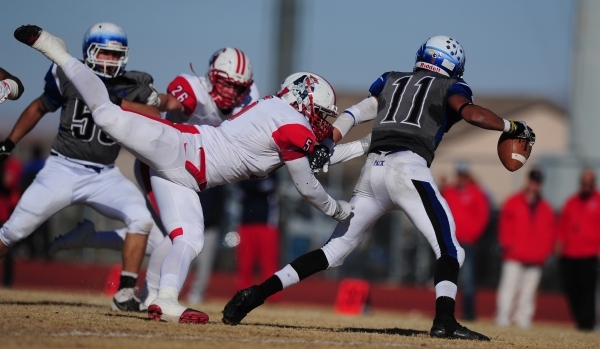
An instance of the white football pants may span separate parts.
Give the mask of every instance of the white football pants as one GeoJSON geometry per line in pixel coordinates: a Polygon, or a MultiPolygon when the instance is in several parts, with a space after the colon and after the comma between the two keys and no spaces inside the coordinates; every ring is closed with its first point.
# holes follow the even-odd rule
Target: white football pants
{"type": "Polygon", "coordinates": [[[154,224],[152,218],[146,207],[144,199],[137,187],[123,176],[118,168],[55,156],[50,156],[47,160],[45,166],[37,175],[33,182],[24,193],[10,218],[0,229],[0,241],[8,247],[26,237],[51,216],[60,210],[68,206],[79,203],[86,204],[106,216],[120,221],[126,224],[128,232],[133,233],[148,234],[154,224]]]}
{"type": "Polygon", "coordinates": [[[381,215],[392,210],[403,210],[416,228],[427,238],[438,259],[442,254],[455,258],[461,266],[464,260],[464,252],[455,237],[455,224],[449,207],[439,192],[425,159],[409,150],[386,154],[369,153],[350,202],[354,205],[353,214],[346,221],[338,223],[328,243],[322,248],[328,260],[330,269],[342,265],[345,259],[366,237],[364,233],[381,215]]]}

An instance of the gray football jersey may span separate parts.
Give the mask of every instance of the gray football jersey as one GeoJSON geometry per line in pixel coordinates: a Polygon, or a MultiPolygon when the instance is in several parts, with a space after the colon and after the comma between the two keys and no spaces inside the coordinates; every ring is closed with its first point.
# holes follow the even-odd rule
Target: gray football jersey
{"type": "Polygon", "coordinates": [[[452,125],[462,119],[457,113],[447,107],[446,99],[450,96],[449,91],[466,96],[472,101],[472,92],[465,82],[457,78],[449,78],[442,75],[425,70],[418,70],[414,72],[388,72],[383,75],[371,86],[370,93],[378,97],[378,112],[373,129],[372,138],[369,152],[380,151],[391,151],[401,149],[408,149],[422,156],[430,166],[434,156],[434,152],[441,140],[444,133],[448,131],[452,125]]]}
{"type": "MultiPolygon", "coordinates": [[[[67,79],[62,70],[53,64],[46,75],[44,92],[40,98],[46,110],[51,112],[62,108],[58,133],[53,143],[52,148],[63,155],[75,159],[83,160],[106,165],[114,163],[121,147],[107,136],[94,122],[90,111],[83,101],[73,84],[67,79]]],[[[110,92],[123,99],[144,104],[155,90],[152,84],[153,80],[149,74],[133,71],[128,71],[115,79],[104,79],[103,81],[110,92]]]]}

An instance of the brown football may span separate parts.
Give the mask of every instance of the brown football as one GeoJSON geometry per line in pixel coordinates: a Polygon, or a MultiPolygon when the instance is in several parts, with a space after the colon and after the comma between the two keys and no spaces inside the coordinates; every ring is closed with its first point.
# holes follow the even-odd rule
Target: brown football
{"type": "Polygon", "coordinates": [[[497,151],[499,159],[506,169],[512,172],[518,170],[525,164],[531,153],[532,147],[526,139],[520,138],[515,138],[510,136],[505,133],[502,133],[498,141],[497,151]]]}

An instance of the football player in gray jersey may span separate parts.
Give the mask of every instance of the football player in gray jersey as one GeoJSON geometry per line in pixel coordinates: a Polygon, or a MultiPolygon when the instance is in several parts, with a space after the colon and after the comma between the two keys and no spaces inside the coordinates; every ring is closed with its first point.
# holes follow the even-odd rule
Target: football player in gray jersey
{"type": "Polygon", "coordinates": [[[465,62],[465,51],[456,40],[446,36],[433,36],[418,49],[414,72],[388,72],[379,77],[371,87],[369,97],[344,111],[334,123],[333,140],[316,147],[315,152],[309,156],[313,170],[322,168],[331,155],[331,145],[341,139],[354,125],[375,119],[367,160],[350,202],[354,204],[353,215],[347,220],[338,224],[328,242],[321,248],[301,256],[261,284],[237,292],[223,311],[223,322],[236,325],[253,309],[259,306],[270,296],[320,271],[341,266],[344,260],[366,237],[364,233],[371,224],[387,211],[403,210],[432,246],[437,259],[434,280],[436,295],[436,314],[430,333],[432,337],[480,340],[488,341],[488,337],[461,326],[454,317],[454,312],[458,273],[464,259],[464,252],[455,238],[455,225],[449,207],[440,194],[429,168],[434,157],[434,152],[444,135],[451,126],[462,119],[480,128],[506,132],[514,136],[528,139],[533,144],[536,136],[525,123],[502,119],[489,110],[473,104],[472,93],[469,87],[462,79],[465,62]]]}
{"type": "MultiPolygon", "coordinates": [[[[8,99],[15,100],[19,99],[23,92],[24,92],[24,88],[19,78],[11,74],[7,71],[0,67],[0,104],[8,99]]],[[[2,148],[0,148],[0,154],[2,154],[2,148]]]]}
{"type": "MultiPolygon", "coordinates": [[[[121,147],[95,125],[92,115],[75,88],[57,65],[53,64],[46,75],[44,93],[25,109],[6,140],[0,143],[0,161],[4,160],[15,146],[37,123],[47,113],[62,108],[58,133],[52,146],[51,155],[46,164],[25,192],[11,217],[0,229],[0,259],[4,256],[12,245],[28,236],[42,223],[52,215],[68,205],[85,203],[105,216],[124,222],[128,229],[122,250],[123,265],[119,289],[110,306],[115,310],[140,311],[140,302],[135,296],[137,276],[146,248],[149,233],[155,226],[146,205],[144,197],[135,185],[124,177],[114,163],[121,147]]],[[[128,58],[128,47],[127,38],[123,30],[115,24],[105,22],[93,25],[87,32],[83,41],[83,56],[86,65],[100,76],[111,95],[111,100],[123,108],[158,116],[159,97],[152,84],[153,78],[144,72],[124,71],[128,58]]],[[[162,233],[155,234],[162,242],[162,233]]]]}

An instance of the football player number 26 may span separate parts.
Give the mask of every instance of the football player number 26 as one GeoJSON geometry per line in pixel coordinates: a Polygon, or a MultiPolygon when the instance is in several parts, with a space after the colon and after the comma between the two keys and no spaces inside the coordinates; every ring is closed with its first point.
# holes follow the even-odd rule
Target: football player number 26
{"type": "Polygon", "coordinates": [[[391,102],[386,115],[380,123],[393,123],[397,122],[396,115],[402,103],[411,103],[407,116],[400,122],[402,123],[420,127],[420,119],[424,103],[425,100],[429,91],[429,88],[435,77],[426,76],[417,81],[414,86],[417,86],[417,90],[412,99],[412,101],[404,101],[404,93],[413,76],[406,76],[398,79],[392,84],[396,87],[391,98],[391,102]]]}

